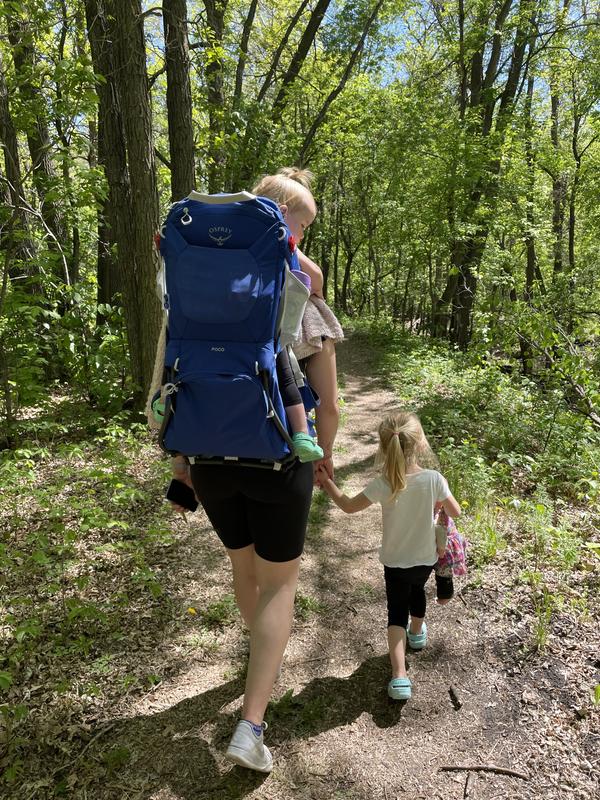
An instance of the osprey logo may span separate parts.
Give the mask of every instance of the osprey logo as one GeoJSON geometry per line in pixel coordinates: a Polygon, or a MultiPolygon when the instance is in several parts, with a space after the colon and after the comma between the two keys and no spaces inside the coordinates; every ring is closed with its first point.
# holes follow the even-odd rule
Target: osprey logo
{"type": "Polygon", "coordinates": [[[216,242],[218,246],[222,246],[232,235],[232,231],[230,228],[222,226],[214,226],[208,229],[209,237],[216,242]]]}

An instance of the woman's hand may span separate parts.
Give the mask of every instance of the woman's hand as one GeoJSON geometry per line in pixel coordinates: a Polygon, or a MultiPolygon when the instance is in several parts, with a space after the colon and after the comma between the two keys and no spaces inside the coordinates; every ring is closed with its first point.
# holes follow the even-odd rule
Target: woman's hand
{"type": "MultiPolygon", "coordinates": [[[[172,477],[177,480],[186,485],[194,491],[194,487],[191,478],[189,465],[187,461],[182,457],[175,456],[171,461],[172,471],[172,477]]],[[[176,513],[180,513],[185,519],[186,512],[190,510],[172,501],[170,501],[172,508],[176,513]]],[[[198,500],[195,494],[196,500],[198,500]]]]}
{"type": "Polygon", "coordinates": [[[332,456],[327,456],[317,461],[313,462],[314,468],[315,485],[322,487],[322,479],[325,478],[334,479],[334,468],[332,456]]]}

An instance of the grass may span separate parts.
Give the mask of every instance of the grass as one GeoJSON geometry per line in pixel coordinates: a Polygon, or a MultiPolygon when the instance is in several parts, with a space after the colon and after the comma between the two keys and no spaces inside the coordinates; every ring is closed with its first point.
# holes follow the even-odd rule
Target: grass
{"type": "Polygon", "coordinates": [[[238,616],[238,611],[234,595],[226,594],[223,598],[208,606],[200,612],[201,619],[204,625],[210,628],[222,628],[235,622],[238,616]]]}
{"type": "Polygon", "coordinates": [[[318,600],[309,596],[303,595],[297,592],[295,599],[295,616],[302,621],[306,621],[313,615],[322,613],[325,610],[323,604],[318,600]]]}

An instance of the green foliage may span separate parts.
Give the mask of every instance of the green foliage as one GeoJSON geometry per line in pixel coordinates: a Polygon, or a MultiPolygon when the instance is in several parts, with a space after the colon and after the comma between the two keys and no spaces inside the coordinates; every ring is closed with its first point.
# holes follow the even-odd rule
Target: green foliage
{"type": "Polygon", "coordinates": [[[23,778],[25,750],[31,746],[30,711],[38,707],[36,694],[21,703],[24,687],[42,682],[66,702],[86,703],[105,700],[110,685],[100,679],[109,673],[116,678],[123,669],[122,687],[150,687],[160,679],[143,662],[126,667],[128,640],[141,635],[157,638],[170,618],[170,598],[165,596],[158,555],[172,543],[172,531],[167,536],[161,490],[166,480],[163,463],[157,462],[155,450],[140,436],[140,426],[131,425],[126,418],[103,418],[97,413],[81,417],[77,404],[58,397],[48,408],[48,421],[62,420],[61,442],[42,447],[32,441],[26,446],[0,454],[0,492],[4,495],[1,515],[3,535],[0,545],[1,605],[0,690],[3,733],[7,747],[0,760],[4,782],[14,785],[23,778]],[[152,467],[140,470],[140,457],[152,467]]]}
{"type": "Polygon", "coordinates": [[[378,320],[372,327],[368,320],[356,325],[354,335],[376,349],[376,369],[396,386],[399,404],[415,410],[420,416],[424,429],[457,498],[471,509],[484,505],[494,496],[498,499],[534,492],[567,499],[585,498],[592,501],[600,456],[600,435],[585,419],[565,407],[561,394],[551,387],[545,391],[528,378],[503,372],[503,361],[486,356],[456,354],[447,347],[404,335],[388,320],[378,320]]]}
{"type": "Polygon", "coordinates": [[[506,538],[501,526],[501,520],[497,509],[489,506],[478,510],[463,505],[464,513],[468,515],[460,520],[460,528],[469,543],[469,558],[474,565],[481,567],[494,560],[506,545],[506,538]]]}
{"type": "Polygon", "coordinates": [[[294,609],[295,607],[295,614],[300,620],[305,621],[309,619],[311,615],[321,613],[323,610],[323,605],[316,599],[297,592],[295,599],[294,609]]]}
{"type": "Polygon", "coordinates": [[[236,603],[233,595],[227,594],[221,599],[201,611],[201,618],[204,624],[210,628],[219,627],[223,627],[233,624],[238,614],[236,603]]]}

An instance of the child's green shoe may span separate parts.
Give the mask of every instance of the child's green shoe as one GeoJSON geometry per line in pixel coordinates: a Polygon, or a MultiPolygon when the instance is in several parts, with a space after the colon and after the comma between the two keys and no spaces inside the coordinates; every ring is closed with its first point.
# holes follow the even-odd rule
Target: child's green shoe
{"type": "Polygon", "coordinates": [[[393,678],[388,685],[388,693],[389,697],[395,700],[407,700],[411,698],[412,692],[412,685],[410,679],[404,677],[402,678],[393,678]]]}
{"type": "Polygon", "coordinates": [[[165,404],[161,400],[160,395],[154,399],[151,405],[152,410],[155,421],[159,424],[163,424],[165,409],[165,404]]]}
{"type": "Polygon", "coordinates": [[[302,463],[314,461],[323,458],[324,452],[310,435],[301,432],[293,434],[292,439],[294,453],[302,463]]]}
{"type": "Polygon", "coordinates": [[[410,632],[410,629],[407,630],[407,638],[409,646],[414,650],[421,650],[426,646],[427,642],[427,626],[424,621],[422,624],[422,629],[420,633],[414,634],[410,632]]]}

